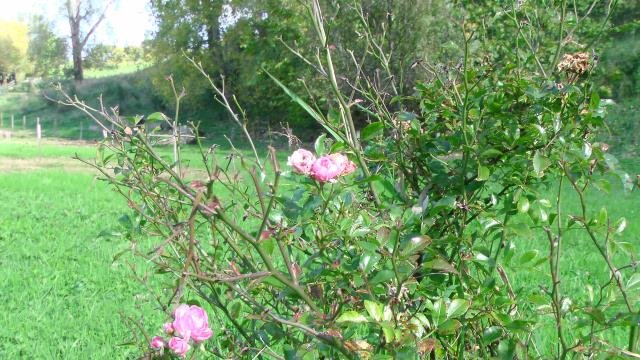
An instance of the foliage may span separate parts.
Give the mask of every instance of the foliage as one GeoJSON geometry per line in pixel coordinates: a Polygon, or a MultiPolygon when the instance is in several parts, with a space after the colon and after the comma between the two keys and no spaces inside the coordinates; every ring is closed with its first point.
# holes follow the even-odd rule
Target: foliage
{"type": "Polygon", "coordinates": [[[143,61],[144,55],[143,51],[141,47],[128,46],[123,48],[114,45],[96,44],[88,50],[84,59],[85,67],[93,69],[115,69],[125,63],[139,63],[143,61]]]}
{"type": "MultiPolygon", "coordinates": [[[[120,117],[116,109],[90,107],[65,93],[60,103],[80,108],[103,128],[115,128],[102,144],[96,162],[88,161],[124,197],[140,219],[128,230],[157,236],[156,246],[141,249],[133,238],[133,251],[166,275],[168,291],[154,292],[163,311],[169,313],[179,304],[190,301],[209,308],[219,330],[202,346],[206,354],[219,357],[330,358],[559,358],[635,354],[638,349],[638,277],[635,273],[637,248],[619,239],[629,220],[591,209],[586,193],[610,189],[613,176],[627,192],[635,187],[634,180],[619,168],[607,145],[595,140],[607,110],[590,78],[596,61],[576,37],[596,38],[610,16],[593,12],[588,3],[575,1],[570,12],[566,1],[543,7],[530,1],[504,7],[491,1],[469,8],[458,6],[451,19],[460,19],[460,61],[456,64],[417,63],[429,77],[416,83],[414,92],[407,95],[393,69],[414,65],[398,58],[374,36],[361,37],[364,61],[335,46],[325,14],[341,10],[314,0],[307,5],[307,28],[316,36],[315,57],[305,57],[304,49],[290,48],[314,69],[323,103],[305,101],[287,82],[272,76],[275,84],[326,131],[314,143],[314,153],[297,150],[288,161],[301,175],[283,167],[273,148],[263,160],[247,130],[247,114],[240,106],[242,98],[233,97],[198,58],[191,60],[213,89],[219,104],[242,129],[252,147],[252,153],[218,157],[216,147],[201,148],[200,172],[193,172],[193,161],[185,162],[179,145],[178,116],[184,94],[170,81],[176,107],[176,116],[120,117]],[[566,234],[579,234],[585,250],[594,253],[603,273],[584,285],[586,290],[569,297],[564,280],[566,234]],[[157,151],[156,121],[174,129],[174,155],[168,158],[157,151]],[[547,280],[536,289],[514,281],[516,270],[546,268],[547,280]],[[532,237],[546,239],[546,253],[518,251],[532,237]],[[550,322],[554,329],[546,338],[550,346],[541,347],[533,334],[550,322]],[[335,71],[340,56],[357,70],[351,78],[335,71]],[[568,214],[563,207],[567,189],[578,200],[579,209],[568,214]],[[359,71],[373,58],[384,73],[359,71]],[[362,114],[368,124],[357,132],[355,114],[362,114]]],[[[378,22],[355,6],[362,32],[371,35],[378,22]]],[[[145,338],[140,347],[150,358],[157,355],[145,338]]]]}
{"type": "Polygon", "coordinates": [[[89,40],[96,29],[104,19],[107,10],[113,2],[113,0],[107,0],[101,9],[96,8],[97,0],[66,0],[66,8],[67,12],[66,17],[70,27],[71,50],[73,63],[73,76],[75,81],[81,81],[84,79],[83,68],[83,52],[89,40]]]}
{"type": "Polygon", "coordinates": [[[11,21],[0,21],[0,51],[3,55],[0,58],[0,73],[17,73],[26,71],[28,65],[26,55],[28,43],[28,29],[27,25],[21,22],[11,21]]]}
{"type": "Polygon", "coordinates": [[[32,64],[32,71],[34,75],[41,76],[53,76],[60,75],[67,62],[67,44],[66,39],[56,36],[52,29],[52,25],[41,16],[34,16],[29,25],[29,41],[27,53],[29,60],[32,64]]]}

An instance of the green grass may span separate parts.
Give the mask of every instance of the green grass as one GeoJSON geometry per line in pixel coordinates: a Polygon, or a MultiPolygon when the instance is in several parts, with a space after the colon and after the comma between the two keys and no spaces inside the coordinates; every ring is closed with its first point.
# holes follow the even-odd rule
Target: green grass
{"type": "Polygon", "coordinates": [[[117,345],[129,339],[130,332],[121,319],[119,313],[134,315],[137,309],[136,296],[142,288],[130,278],[125,262],[112,262],[113,255],[129,246],[120,241],[106,239],[98,236],[102,231],[116,227],[118,218],[127,211],[125,202],[109,190],[106,184],[95,181],[91,173],[67,172],[61,169],[29,172],[11,172],[0,175],[0,276],[3,280],[0,286],[0,302],[4,305],[0,316],[0,358],[7,359],[120,359],[134,356],[136,349],[117,345]]]}
{"type": "MultiPolygon", "coordinates": [[[[130,333],[118,314],[145,314],[145,326],[148,330],[164,320],[162,314],[138,283],[130,279],[130,271],[126,266],[128,259],[112,262],[113,256],[128,247],[126,240],[98,237],[102,231],[117,228],[119,216],[129,212],[123,199],[102,182],[96,180],[91,172],[67,172],[63,169],[43,169],[38,171],[2,172],[0,178],[0,239],[0,276],[5,280],[0,287],[0,299],[5,309],[0,316],[0,358],[22,358],[45,359],[54,358],[77,359],[87,358],[88,354],[97,359],[126,358],[139,354],[136,348],[116,346],[129,339],[130,333]]],[[[562,265],[563,269],[561,286],[562,294],[576,303],[584,302],[588,293],[586,285],[600,283],[607,278],[608,272],[591,241],[581,231],[568,231],[564,239],[562,265]]],[[[631,242],[640,248],[639,192],[626,193],[612,180],[612,191],[606,194],[592,190],[587,194],[591,213],[599,211],[602,206],[607,206],[612,220],[625,216],[629,223],[619,240],[631,242]]],[[[95,155],[95,146],[43,142],[39,145],[29,140],[0,141],[0,158],[28,160],[69,158],[75,154],[88,159],[95,155]]],[[[515,292],[520,295],[526,304],[531,294],[543,295],[540,288],[550,286],[547,261],[535,267],[527,266],[508,269],[515,292]]],[[[555,336],[551,315],[541,315],[541,322],[534,334],[535,341],[544,354],[552,354],[555,336]]],[[[516,259],[527,251],[536,250],[541,258],[548,253],[548,240],[538,236],[532,238],[520,237],[515,239],[516,259]]],[[[576,196],[566,187],[563,192],[563,211],[567,214],[577,214],[579,206],[576,196]]],[[[626,329],[607,333],[606,339],[623,347],[626,340],[626,329]]],[[[195,146],[187,146],[183,156],[195,164],[200,160],[195,146]]],[[[640,161],[627,159],[622,166],[632,174],[640,171],[640,161]]],[[[519,312],[532,311],[537,307],[532,301],[530,307],[522,306],[519,312]]],[[[171,157],[171,147],[159,149],[164,156],[171,157]]],[[[554,202],[554,189],[545,192],[550,200],[554,202]]],[[[281,163],[287,154],[279,152],[281,163]]]]}
{"type": "Polygon", "coordinates": [[[135,62],[128,62],[126,63],[119,64],[119,66],[115,68],[105,69],[90,69],[92,68],[85,69],[84,73],[85,79],[93,79],[113,76],[133,73],[144,69],[150,66],[149,64],[142,62],[137,63],[135,62]]]}
{"type": "MultiPolygon", "coordinates": [[[[590,237],[575,224],[571,230],[566,231],[562,241],[561,280],[559,287],[563,297],[571,300],[573,304],[583,304],[588,302],[588,286],[592,286],[597,297],[600,284],[608,282],[610,272],[590,237]]],[[[636,250],[633,258],[638,258],[640,247],[640,210],[640,191],[624,192],[619,179],[611,177],[610,181],[612,185],[611,191],[607,193],[591,189],[587,191],[588,216],[593,217],[605,206],[612,225],[621,217],[627,218],[627,227],[615,240],[633,244],[636,250]]],[[[537,266],[531,267],[537,261],[533,260],[525,266],[512,268],[513,274],[511,280],[515,293],[523,297],[524,303],[530,306],[519,311],[536,311],[538,305],[532,300],[537,296],[548,299],[542,290],[551,286],[549,264],[546,260],[537,266]],[[532,299],[530,303],[527,298],[532,299]]],[[[541,316],[539,327],[534,333],[533,340],[545,355],[551,356],[557,343],[555,324],[551,314],[541,316]]],[[[517,259],[529,250],[538,252],[537,260],[549,255],[549,242],[540,229],[535,229],[536,237],[520,237],[513,240],[517,250],[512,263],[517,264],[517,259]]],[[[561,196],[563,214],[581,215],[579,198],[566,182],[561,196]]],[[[628,339],[628,327],[606,332],[604,336],[610,342],[625,349],[628,339]]],[[[624,161],[622,168],[631,174],[640,173],[640,163],[637,159],[624,161]]],[[[620,252],[614,258],[614,264],[619,267],[629,264],[629,258],[620,252]]],[[[555,204],[557,185],[543,192],[550,201],[555,204]]],[[[640,294],[631,294],[636,308],[640,303],[640,294]]],[[[625,281],[633,274],[633,270],[624,272],[625,281]]],[[[569,343],[574,343],[576,339],[573,334],[567,338],[569,343]]],[[[519,220],[531,224],[523,215],[519,220]]],[[[600,245],[604,242],[604,236],[599,236],[600,245]]],[[[564,320],[568,322],[575,320],[569,317],[564,320]]]]}
{"type": "Polygon", "coordinates": [[[16,159],[51,158],[70,158],[76,154],[83,158],[95,157],[96,153],[96,146],[91,144],[81,145],[67,144],[63,146],[57,141],[50,141],[44,140],[38,145],[34,140],[22,139],[20,140],[4,141],[0,142],[0,157],[16,159]]]}

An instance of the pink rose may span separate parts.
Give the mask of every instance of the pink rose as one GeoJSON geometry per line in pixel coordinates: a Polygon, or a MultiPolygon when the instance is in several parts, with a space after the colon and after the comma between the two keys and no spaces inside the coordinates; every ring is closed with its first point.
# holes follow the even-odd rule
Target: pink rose
{"type": "Polygon", "coordinates": [[[208,317],[205,311],[201,308],[194,305],[191,306],[184,304],[175,309],[174,315],[173,328],[176,333],[185,339],[185,341],[192,339],[196,342],[200,342],[209,339],[212,335],[212,331],[209,327],[208,322],[208,317]]]}
{"type": "Polygon", "coordinates": [[[178,337],[172,337],[169,341],[168,345],[171,350],[177,355],[184,358],[189,350],[191,346],[188,344],[188,340],[183,339],[178,337]]]}
{"type": "Polygon", "coordinates": [[[327,155],[334,160],[334,162],[340,166],[342,170],[340,176],[348,175],[356,170],[356,164],[351,161],[344,155],[340,153],[334,153],[334,154],[327,155]]]}
{"type": "Polygon", "coordinates": [[[293,167],[296,172],[306,175],[310,173],[312,165],[316,160],[314,154],[307,150],[303,149],[298,149],[289,156],[287,164],[293,167]]]}
{"type": "Polygon", "coordinates": [[[329,154],[329,156],[325,156],[318,159],[313,163],[310,174],[313,178],[320,182],[335,181],[335,178],[339,176],[343,172],[344,164],[337,163],[329,154]]]}
{"type": "Polygon", "coordinates": [[[151,340],[150,344],[151,348],[155,349],[156,350],[160,350],[165,347],[165,341],[162,337],[158,336],[156,336],[151,340]]]}
{"type": "Polygon", "coordinates": [[[163,327],[164,332],[168,334],[172,334],[174,331],[173,324],[170,322],[168,322],[164,324],[163,327]]]}

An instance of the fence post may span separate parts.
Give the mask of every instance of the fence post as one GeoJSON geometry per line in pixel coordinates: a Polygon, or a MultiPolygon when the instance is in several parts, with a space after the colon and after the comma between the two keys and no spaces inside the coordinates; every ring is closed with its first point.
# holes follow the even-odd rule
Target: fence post
{"type": "Polygon", "coordinates": [[[58,127],[57,118],[54,117],[54,127],[53,132],[55,135],[56,137],[58,134],[58,127]]]}
{"type": "Polygon", "coordinates": [[[38,117],[37,116],[36,123],[36,135],[38,142],[39,143],[41,139],[42,135],[42,131],[40,122],[40,118],[38,117]]]}
{"type": "Polygon", "coordinates": [[[11,118],[11,128],[13,131],[14,127],[14,116],[12,113],[11,118]]]}
{"type": "Polygon", "coordinates": [[[23,115],[22,120],[22,124],[23,128],[26,128],[26,117],[27,116],[23,115]]]}
{"type": "Polygon", "coordinates": [[[83,123],[81,120],[80,125],[80,135],[79,140],[82,140],[83,138],[83,123]]]}

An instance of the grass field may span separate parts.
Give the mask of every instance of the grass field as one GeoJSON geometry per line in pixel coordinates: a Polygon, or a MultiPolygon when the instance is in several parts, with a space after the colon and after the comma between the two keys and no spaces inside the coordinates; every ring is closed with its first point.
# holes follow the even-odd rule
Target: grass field
{"type": "Polygon", "coordinates": [[[140,290],[139,285],[129,278],[125,263],[111,262],[114,254],[126,248],[127,244],[99,237],[100,232],[116,227],[118,218],[126,211],[125,203],[111,192],[104,183],[94,181],[92,174],[87,172],[70,172],[63,169],[44,169],[32,171],[4,171],[0,177],[0,276],[3,280],[0,286],[0,301],[4,305],[0,316],[0,359],[110,359],[131,357],[135,348],[117,346],[129,338],[129,330],[120,318],[120,314],[135,315],[136,295],[140,290]]]}
{"type": "MultiPolygon", "coordinates": [[[[38,147],[32,139],[0,140],[0,277],[5,280],[0,287],[0,297],[5,309],[0,316],[0,358],[56,359],[94,359],[129,358],[139,353],[132,347],[117,345],[128,341],[130,332],[120,317],[120,313],[129,315],[146,314],[145,324],[162,323],[162,314],[154,308],[153,300],[145,298],[142,287],[131,278],[126,258],[113,262],[113,256],[129,246],[124,240],[100,237],[101,232],[118,228],[118,219],[129,211],[123,200],[95,177],[91,170],[78,165],[71,157],[76,154],[84,158],[91,158],[95,153],[95,144],[53,140],[43,141],[38,147]]],[[[587,284],[607,278],[607,270],[587,237],[582,232],[567,232],[564,243],[562,291],[564,295],[576,301],[584,300],[587,295],[587,284]]],[[[639,217],[640,192],[626,193],[615,182],[611,193],[605,194],[593,191],[588,194],[592,212],[598,212],[601,206],[609,206],[609,216],[615,219],[624,215],[630,223],[620,239],[639,246],[640,223],[635,220],[639,217]]],[[[514,267],[515,274],[512,279],[515,292],[524,296],[540,293],[540,286],[548,285],[548,264],[544,262],[536,267],[514,267]]],[[[540,258],[549,252],[546,238],[516,239],[516,258],[529,251],[537,251],[540,258]]],[[[550,314],[533,335],[545,354],[551,349],[554,330],[550,314]]],[[[566,189],[564,212],[575,213],[578,209],[577,199],[566,189]]],[[[623,166],[632,174],[640,171],[640,162],[628,159],[623,166]]],[[[624,346],[626,334],[622,332],[610,334],[609,340],[624,346]]],[[[186,147],[186,157],[196,162],[197,158],[194,147],[186,147]]],[[[161,151],[170,157],[170,149],[166,148],[161,151]]],[[[549,199],[553,198],[553,190],[549,190],[549,199]]]]}
{"type": "MultiPolygon", "coordinates": [[[[573,230],[566,231],[563,238],[561,266],[561,282],[559,286],[563,297],[575,304],[589,302],[589,286],[593,287],[597,297],[599,285],[607,282],[610,272],[592,241],[585,232],[574,226],[573,230]]],[[[510,269],[515,272],[511,279],[516,295],[524,295],[529,307],[521,310],[536,311],[539,305],[537,298],[548,299],[542,290],[551,286],[549,264],[547,260],[537,266],[532,266],[538,259],[542,259],[549,254],[549,240],[537,230],[538,236],[515,239],[516,253],[514,260],[526,253],[538,255],[524,266],[515,266],[510,269]]],[[[624,192],[620,180],[616,178],[611,178],[612,190],[608,193],[592,189],[586,193],[589,217],[596,216],[604,206],[613,225],[621,216],[627,219],[627,228],[617,237],[617,241],[631,243],[635,248],[634,260],[638,258],[640,247],[640,214],[640,191],[624,192]]],[[[543,316],[542,326],[534,332],[534,341],[543,353],[555,348],[556,343],[555,326],[551,314],[543,316]]],[[[580,205],[578,197],[566,183],[561,194],[563,214],[580,215],[580,205]]],[[[609,342],[623,348],[627,345],[628,327],[611,332],[607,331],[606,337],[609,342]]],[[[632,175],[640,172],[640,161],[636,159],[628,159],[621,166],[632,175]]],[[[618,256],[613,257],[615,265],[619,267],[627,265],[629,258],[618,251],[618,256]]],[[[543,192],[553,204],[556,199],[556,188],[543,192]]],[[[624,282],[636,271],[632,269],[624,273],[624,282]]],[[[636,293],[630,296],[636,304],[640,303],[640,296],[636,293]]],[[[570,343],[575,342],[577,333],[568,338],[570,343]]],[[[605,236],[600,236],[598,244],[603,245],[605,236]]],[[[568,317],[565,321],[576,321],[568,317]]]]}

